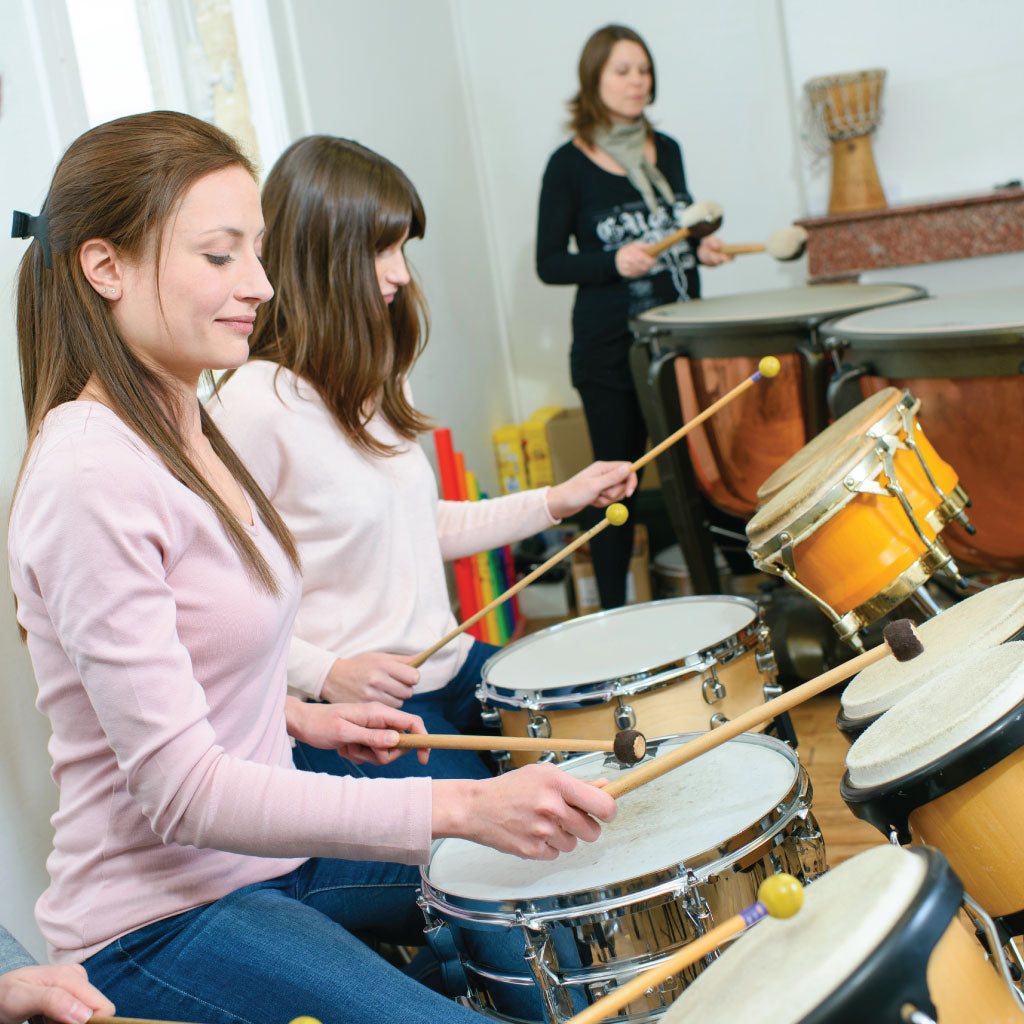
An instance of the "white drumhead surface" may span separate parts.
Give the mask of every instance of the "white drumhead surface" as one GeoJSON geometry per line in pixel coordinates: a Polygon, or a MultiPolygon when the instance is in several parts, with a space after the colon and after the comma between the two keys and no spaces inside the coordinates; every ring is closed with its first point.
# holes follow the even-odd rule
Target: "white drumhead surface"
{"type": "MultiPolygon", "coordinates": [[[[449,895],[486,900],[523,900],[581,891],[626,880],[681,863],[737,835],[775,807],[792,787],[798,769],[782,752],[760,744],[733,740],[619,798],[617,817],[594,843],[580,842],[574,852],[561,854],[555,861],[529,861],[460,839],[446,839],[436,845],[427,873],[428,881],[449,895]]],[[[604,768],[604,755],[580,757],[562,767],[580,778],[622,777],[615,768],[604,768]]],[[[661,753],[680,744],[661,743],[661,753]]]]}
{"type": "Polygon", "coordinates": [[[922,299],[909,306],[897,306],[867,310],[845,317],[832,326],[838,336],[900,335],[935,335],[993,331],[1024,328],[1024,288],[995,289],[922,299]]]}
{"type": "Polygon", "coordinates": [[[806,887],[803,908],[789,919],[765,918],[739,937],[722,956],[696,978],[672,1004],[662,1020],[668,1024],[797,1024],[819,1006],[880,946],[919,893],[926,873],[925,859],[888,844],[870,849],[835,867],[806,887]]]}
{"type": "Polygon", "coordinates": [[[901,302],[913,296],[918,289],[904,285],[834,285],[824,284],[773,290],[747,292],[655,307],[639,315],[639,319],[646,322],[688,324],[768,321],[772,320],[801,319],[808,316],[838,315],[843,312],[885,303],[901,302]]]}
{"type": "Polygon", "coordinates": [[[619,678],[670,663],[717,644],[750,625],[757,616],[756,607],[738,598],[687,598],[651,602],[578,618],[515,642],[491,659],[484,669],[484,683],[528,692],[619,678]]]}
{"type": "Polygon", "coordinates": [[[949,667],[947,671],[905,697],[861,734],[846,753],[851,784],[861,788],[884,784],[909,774],[952,752],[1024,701],[1024,642],[1011,642],[967,655],[949,667]]]}
{"type": "Polygon", "coordinates": [[[923,653],[910,661],[901,663],[892,658],[885,658],[865,669],[851,680],[842,695],[841,701],[844,714],[852,720],[870,718],[891,708],[896,702],[945,670],[964,655],[1000,644],[1024,626],[1024,578],[1006,582],[982,591],[942,612],[917,627],[924,649],[923,653]]]}

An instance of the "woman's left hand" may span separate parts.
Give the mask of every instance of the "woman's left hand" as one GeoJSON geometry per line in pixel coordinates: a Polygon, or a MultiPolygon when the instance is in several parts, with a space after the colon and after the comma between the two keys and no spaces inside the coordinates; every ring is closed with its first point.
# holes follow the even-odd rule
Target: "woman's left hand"
{"type": "Polygon", "coordinates": [[[566,481],[550,488],[547,494],[547,504],[551,517],[561,519],[574,514],[589,505],[601,508],[632,495],[637,485],[637,479],[628,462],[616,462],[596,461],[566,481]]]}
{"type": "MultiPolygon", "coordinates": [[[[427,731],[420,717],[377,702],[354,704],[327,704],[307,703],[289,696],[286,701],[286,720],[289,734],[296,739],[321,749],[332,749],[354,763],[369,762],[380,765],[391,763],[407,751],[396,746],[399,731],[423,734],[427,731]]],[[[417,754],[421,763],[426,764],[430,750],[418,749],[417,754]]]]}
{"type": "Polygon", "coordinates": [[[717,235],[710,235],[701,240],[697,253],[697,258],[702,265],[713,266],[732,261],[734,257],[721,251],[723,243],[717,235]]]}

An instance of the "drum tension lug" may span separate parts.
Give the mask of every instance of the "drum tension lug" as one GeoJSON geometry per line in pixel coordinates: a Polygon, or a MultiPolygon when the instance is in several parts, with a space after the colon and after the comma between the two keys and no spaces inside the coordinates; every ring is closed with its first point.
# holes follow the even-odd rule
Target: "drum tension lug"
{"type": "Polygon", "coordinates": [[[708,677],[702,682],[702,692],[703,698],[707,704],[713,704],[719,702],[727,696],[726,689],[717,676],[715,666],[711,666],[708,677]]]}
{"type": "Polygon", "coordinates": [[[720,713],[715,713],[710,718],[710,728],[714,729],[726,724],[729,720],[726,716],[720,713]]]}
{"type": "Polygon", "coordinates": [[[614,720],[618,730],[622,730],[633,729],[636,724],[636,714],[632,706],[622,703],[620,696],[618,699],[619,703],[614,712],[614,720]]]}
{"type": "Polygon", "coordinates": [[[529,721],[527,727],[528,736],[534,738],[542,738],[546,739],[551,737],[551,727],[549,719],[544,715],[537,715],[531,712],[529,721]]]}

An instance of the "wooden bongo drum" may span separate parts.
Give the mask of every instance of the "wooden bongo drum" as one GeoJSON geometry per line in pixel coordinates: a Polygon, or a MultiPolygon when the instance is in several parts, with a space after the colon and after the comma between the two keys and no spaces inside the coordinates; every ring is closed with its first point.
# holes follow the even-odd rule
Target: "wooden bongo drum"
{"type": "Polygon", "coordinates": [[[964,657],[941,675],[907,695],[866,730],[849,749],[840,793],[854,814],[900,842],[926,843],[941,849],[971,895],[993,917],[1002,918],[1011,934],[1024,932],[1024,758],[1024,642],[1012,641],[964,657]]]}
{"type": "Polygon", "coordinates": [[[934,1021],[957,1024],[1019,1024],[1024,1015],[1007,981],[987,962],[981,947],[958,917],[964,889],[941,853],[928,849],[902,850],[888,845],[867,850],[835,868],[807,887],[803,908],[790,919],[765,918],[740,937],[683,992],[663,1018],[665,1024],[861,1024],[934,1021]]]}
{"type": "Polygon", "coordinates": [[[835,412],[843,412],[850,397],[854,401],[890,386],[906,388],[921,401],[920,424],[937,451],[957,470],[961,486],[971,497],[970,519],[978,531],[971,537],[952,527],[942,538],[958,562],[977,569],[1024,573],[1024,477],[1019,470],[1024,459],[1024,289],[995,289],[926,299],[909,307],[860,312],[834,321],[821,328],[828,348],[838,351],[852,368],[833,389],[835,412]]]}
{"type": "Polygon", "coordinates": [[[1020,639],[1024,630],[1024,579],[1017,579],[988,588],[926,620],[917,627],[925,652],[908,662],[886,659],[866,668],[852,679],[842,694],[836,726],[851,743],[870,725],[902,699],[948,669],[951,664],[968,654],[985,650],[1009,640],[1020,639]]]}
{"type": "Polygon", "coordinates": [[[886,208],[887,204],[874,161],[870,136],[877,129],[881,116],[881,96],[885,78],[885,70],[877,69],[815,78],[805,84],[815,121],[824,131],[831,143],[832,169],[829,215],[886,208]]]}
{"type": "Polygon", "coordinates": [[[757,486],[827,425],[828,415],[824,396],[829,368],[818,340],[818,327],[829,319],[875,306],[921,299],[925,291],[910,285],[832,285],[828,284],[731,295],[652,308],[632,320],[630,326],[635,338],[630,357],[634,381],[652,442],[658,443],[750,375],[764,355],[779,356],[783,371],[768,387],[753,388],[687,436],[688,446],[676,445],[659,457],[660,476],[669,512],[697,591],[717,591],[717,573],[699,522],[698,491],[725,512],[747,519],[758,505],[757,486]]]}

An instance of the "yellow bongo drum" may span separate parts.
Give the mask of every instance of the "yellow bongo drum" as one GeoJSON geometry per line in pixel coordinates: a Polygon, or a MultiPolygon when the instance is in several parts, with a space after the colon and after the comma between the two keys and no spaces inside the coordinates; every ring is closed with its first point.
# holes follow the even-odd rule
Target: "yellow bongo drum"
{"type": "Polygon", "coordinates": [[[963,888],[940,851],[925,849],[906,850],[880,845],[847,861],[807,886],[803,908],[790,919],[765,918],[736,940],[675,1001],[663,1018],[665,1024],[834,1024],[897,1022],[958,1024],[1020,1024],[1024,1017],[1007,977],[987,961],[981,947],[959,917],[963,888]]]}
{"type": "Polygon", "coordinates": [[[969,892],[990,915],[1003,919],[1011,935],[1024,932],[1024,715],[1024,642],[1011,641],[965,657],[943,674],[911,693],[868,728],[850,748],[840,794],[853,812],[892,838],[937,846],[943,852],[969,892]]]}
{"type": "MultiPolygon", "coordinates": [[[[933,478],[917,454],[894,436],[853,437],[792,481],[758,511],[747,525],[748,549],[756,567],[779,576],[811,598],[831,618],[840,637],[859,648],[858,630],[891,611],[941,568],[959,580],[959,571],[938,535],[943,523],[933,478]]],[[[940,469],[939,476],[948,483],[950,477],[940,469]]]]}

